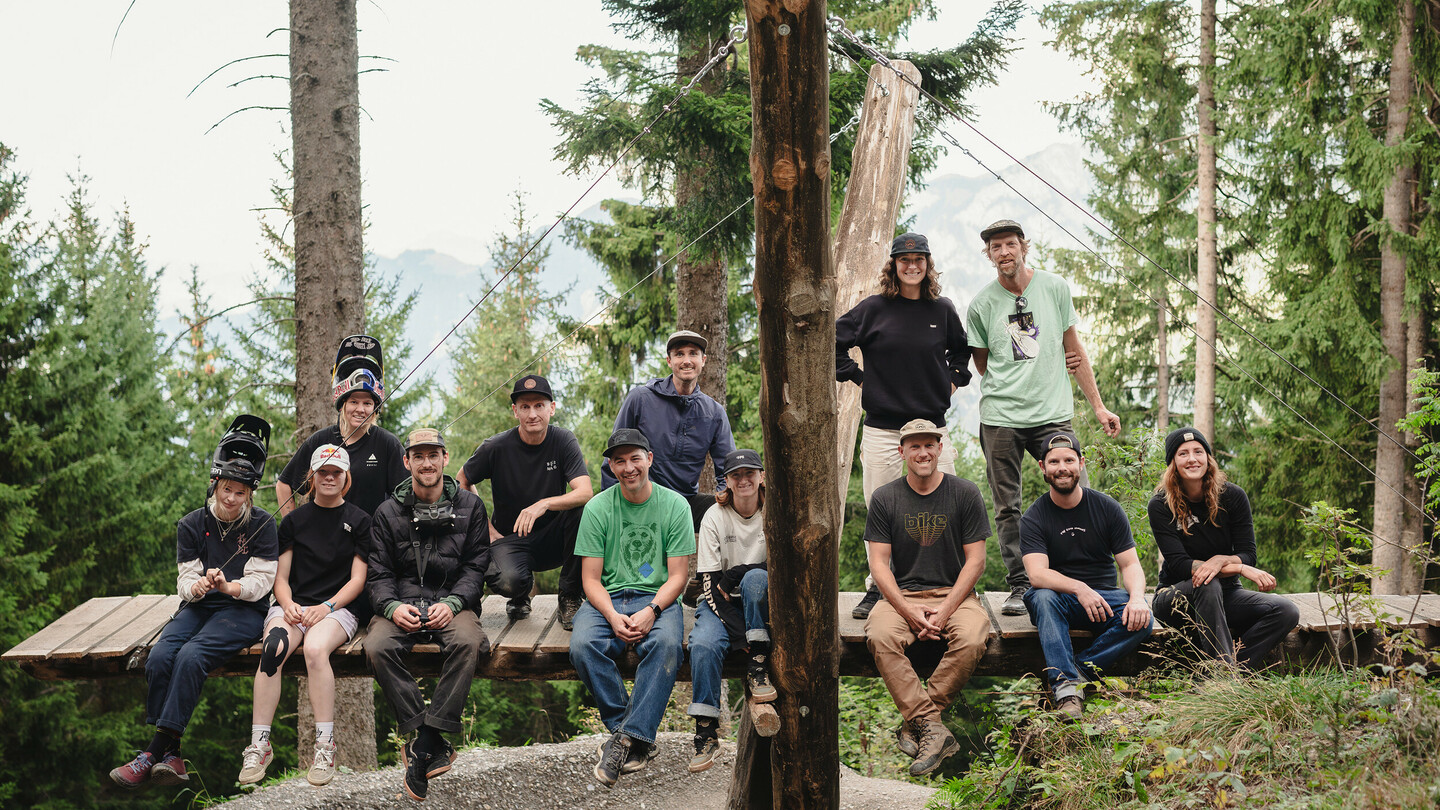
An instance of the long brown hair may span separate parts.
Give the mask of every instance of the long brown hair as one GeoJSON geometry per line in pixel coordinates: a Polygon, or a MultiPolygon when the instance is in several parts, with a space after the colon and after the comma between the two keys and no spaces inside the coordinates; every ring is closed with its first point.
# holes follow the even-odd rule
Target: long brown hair
{"type": "MultiPolygon", "coordinates": [[[[1172,460],[1163,473],[1156,491],[1162,494],[1168,507],[1176,520],[1176,526],[1182,534],[1189,535],[1192,514],[1179,476],[1177,463],[1172,460]]],[[[1207,469],[1202,480],[1202,492],[1211,525],[1218,527],[1218,514],[1221,510],[1219,502],[1221,494],[1228,480],[1224,472],[1220,470],[1214,456],[1207,453],[1207,469]]]]}
{"type": "MultiPolygon", "coordinates": [[[[731,489],[727,489],[716,494],[716,503],[723,507],[734,509],[732,505],[733,497],[731,489]]],[[[763,481],[758,485],[758,498],[757,513],[764,510],[765,485],[763,481]]]]}
{"type": "MultiPolygon", "coordinates": [[[[900,295],[900,288],[894,259],[892,256],[880,270],[880,294],[887,299],[893,299],[900,295]]],[[[933,256],[926,254],[927,270],[926,277],[920,288],[920,296],[922,300],[937,300],[941,294],[941,288],[938,278],[939,273],[933,256]]]]}

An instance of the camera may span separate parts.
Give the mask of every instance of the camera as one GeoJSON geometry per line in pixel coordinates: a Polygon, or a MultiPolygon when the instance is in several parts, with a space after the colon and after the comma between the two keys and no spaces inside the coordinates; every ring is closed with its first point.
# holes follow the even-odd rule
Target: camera
{"type": "Polygon", "coordinates": [[[412,507],[412,520],[417,529],[424,533],[433,535],[447,533],[454,529],[454,521],[453,504],[449,499],[431,503],[415,503],[412,507]]]}
{"type": "Polygon", "coordinates": [[[419,613],[420,629],[408,632],[415,633],[426,633],[430,632],[427,627],[428,621],[428,612],[432,603],[424,598],[421,598],[407,603],[413,606],[419,613]]]}

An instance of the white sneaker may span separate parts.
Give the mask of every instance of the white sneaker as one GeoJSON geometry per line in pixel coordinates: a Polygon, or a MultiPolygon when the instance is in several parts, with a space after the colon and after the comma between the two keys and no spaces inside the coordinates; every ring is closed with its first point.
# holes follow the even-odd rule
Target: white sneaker
{"type": "Polygon", "coordinates": [[[332,780],[336,772],[335,760],[336,752],[336,743],[317,743],[314,750],[314,756],[312,765],[307,774],[307,781],[314,786],[324,786],[332,780]]]}
{"type": "Polygon", "coordinates": [[[268,742],[262,746],[252,745],[245,748],[242,753],[242,766],[238,778],[238,782],[243,785],[255,784],[264,779],[268,766],[273,760],[273,751],[268,742]]]}

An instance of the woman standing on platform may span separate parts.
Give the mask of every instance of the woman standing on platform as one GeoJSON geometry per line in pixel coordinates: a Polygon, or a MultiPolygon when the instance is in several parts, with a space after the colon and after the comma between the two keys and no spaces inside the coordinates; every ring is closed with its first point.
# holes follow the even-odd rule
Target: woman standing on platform
{"type": "Polygon", "coordinates": [[[1208,439],[1194,427],[1184,427],[1171,432],[1165,440],[1166,469],[1148,508],[1149,523],[1164,560],[1153,605],[1155,618],[1187,635],[1208,656],[1249,669],[1258,669],[1261,661],[1299,622],[1298,608],[1288,599],[1271,593],[1277,582],[1271,574],[1256,567],[1256,545],[1250,504],[1244,490],[1229,482],[1214,459],[1208,439]],[[1260,592],[1243,589],[1240,580],[1242,576],[1254,583],[1260,592]]]}
{"type": "Polygon", "coordinates": [[[209,672],[258,640],[277,566],[278,551],[276,525],[270,514],[253,505],[253,493],[263,475],[271,426],[259,417],[244,415],[236,418],[219,444],[212,461],[207,505],[183,517],[177,525],[177,590],[184,602],[161,632],[146,661],[147,697],[147,723],[157,727],[148,747],[128,763],[110,771],[110,779],[124,788],[136,788],[146,783],[183,784],[190,781],[179,744],[209,672]]]}
{"type": "Polygon", "coordinates": [[[369,600],[361,598],[366,580],[370,515],[344,499],[351,485],[351,458],[342,447],[322,444],[310,457],[313,499],[288,514],[280,524],[278,571],[274,585],[275,603],[266,615],[264,645],[255,678],[251,741],[243,752],[239,783],[246,786],[261,781],[274,757],[270,742],[271,724],[281,696],[281,668],[302,641],[310,700],[314,713],[316,735],[313,762],[306,779],[314,786],[326,785],[334,778],[336,750],[334,728],[335,679],[329,660],[333,651],[353,637],[359,625],[370,620],[369,600]]]}

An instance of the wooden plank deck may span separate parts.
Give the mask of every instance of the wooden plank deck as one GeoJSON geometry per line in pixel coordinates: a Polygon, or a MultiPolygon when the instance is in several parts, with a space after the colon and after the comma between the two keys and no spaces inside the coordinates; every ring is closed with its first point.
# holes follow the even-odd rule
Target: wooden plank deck
{"type": "MultiPolygon", "coordinates": [[[[139,669],[126,669],[127,655],[150,642],[179,604],[176,596],[139,595],[95,598],[85,602],[0,656],[0,661],[13,662],[35,677],[46,679],[104,678],[139,674],[139,669]]],[[[491,595],[481,604],[481,625],[491,643],[491,652],[482,658],[476,676],[501,680],[574,679],[568,656],[570,633],[558,624],[556,596],[544,594],[533,599],[531,615],[518,623],[507,620],[504,597],[491,595]]],[[[1008,593],[991,591],[980,596],[992,624],[986,654],[977,668],[976,675],[1020,675],[1042,667],[1037,632],[1027,616],[1003,616],[999,609],[1008,593]]],[[[1331,635],[1344,627],[1334,595],[1286,594],[1301,610],[1301,622],[1284,646],[1284,654],[1294,662],[1313,661],[1332,650],[1331,635]]],[[[1440,595],[1378,597],[1382,620],[1389,626],[1414,628],[1431,648],[1440,647],[1440,595]]],[[[850,616],[862,593],[840,593],[837,600],[839,671],[845,675],[873,676],[877,674],[864,640],[864,622],[850,616]]],[[[363,630],[332,657],[332,667],[341,677],[366,675],[363,630]]],[[[215,674],[248,676],[254,673],[262,646],[257,644],[224,664],[215,674]]],[[[439,645],[419,644],[411,666],[418,676],[438,673],[439,645]]],[[[911,654],[922,673],[932,668],[944,648],[936,641],[916,644],[911,654]]],[[[1159,626],[1143,651],[1160,652],[1174,631],[1159,626]]],[[[1350,619],[1358,632],[1375,628],[1375,617],[1352,608],[1350,619]]],[[[734,678],[743,672],[743,657],[736,653],[726,664],[726,674],[734,678]]],[[[1149,656],[1134,656],[1118,674],[1130,674],[1147,665],[1149,656]]],[[[286,665],[287,674],[304,674],[303,656],[294,656],[286,665]]],[[[694,610],[686,607],[686,639],[694,621],[694,610]]],[[[621,666],[629,674],[636,665],[632,654],[621,666]]],[[[1074,631],[1071,635],[1084,638],[1089,633],[1074,631]]],[[[679,675],[688,680],[688,666],[679,675]]]]}

